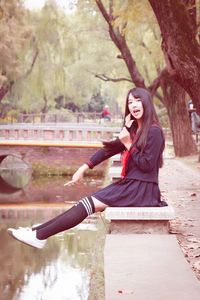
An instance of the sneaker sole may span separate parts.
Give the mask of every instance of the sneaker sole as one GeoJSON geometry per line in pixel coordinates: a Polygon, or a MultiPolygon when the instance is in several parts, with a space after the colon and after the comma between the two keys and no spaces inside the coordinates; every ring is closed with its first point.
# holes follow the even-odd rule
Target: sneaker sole
{"type": "Polygon", "coordinates": [[[43,248],[36,247],[25,242],[17,238],[13,235],[12,230],[7,230],[8,234],[13,238],[18,241],[24,244],[36,249],[41,249],[43,248]]]}

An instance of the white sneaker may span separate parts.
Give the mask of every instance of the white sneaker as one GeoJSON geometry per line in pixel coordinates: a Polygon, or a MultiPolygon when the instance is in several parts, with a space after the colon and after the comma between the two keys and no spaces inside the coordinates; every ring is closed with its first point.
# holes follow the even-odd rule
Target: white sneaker
{"type": "Polygon", "coordinates": [[[31,231],[34,227],[35,228],[39,226],[43,224],[41,223],[39,223],[34,225],[31,227],[31,231]]]}
{"type": "MultiPolygon", "coordinates": [[[[28,231],[32,231],[33,229],[34,228],[35,228],[41,225],[41,222],[40,224],[36,224],[31,227],[20,227],[22,226],[18,227],[18,229],[28,231]]],[[[9,228],[9,230],[12,230],[12,228],[9,228]]]]}
{"type": "Polygon", "coordinates": [[[18,227],[18,229],[28,231],[32,231],[32,228],[28,227],[18,227]]]}
{"type": "Polygon", "coordinates": [[[36,248],[40,248],[40,249],[44,247],[46,243],[47,240],[41,240],[36,237],[36,230],[32,231],[33,230],[14,229],[10,228],[8,230],[8,234],[10,235],[17,240],[20,241],[25,244],[36,248]]]}

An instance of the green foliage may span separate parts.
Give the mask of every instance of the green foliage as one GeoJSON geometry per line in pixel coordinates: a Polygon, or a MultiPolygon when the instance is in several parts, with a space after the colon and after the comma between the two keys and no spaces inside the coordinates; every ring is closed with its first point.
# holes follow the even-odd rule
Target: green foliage
{"type": "Polygon", "coordinates": [[[169,126],[169,122],[166,108],[164,107],[159,109],[158,108],[157,112],[159,120],[163,128],[168,128],[169,126]]]}
{"type": "Polygon", "coordinates": [[[4,86],[5,87],[8,82],[15,80],[21,76],[25,72],[26,68],[21,62],[20,58],[20,54],[26,47],[29,42],[32,35],[32,29],[31,25],[27,23],[27,15],[26,11],[23,6],[21,0],[10,0],[8,1],[4,0],[0,0],[0,12],[1,10],[0,19],[0,34],[1,38],[0,51],[0,87],[4,86]]]}
{"type": "MultiPolygon", "coordinates": [[[[29,27],[34,29],[35,38],[27,43],[25,48],[19,51],[20,62],[25,70],[32,59],[37,47],[39,52],[31,73],[16,81],[11,93],[4,98],[3,105],[8,111],[8,107],[28,113],[35,112],[52,112],[70,109],[74,111],[101,111],[105,103],[114,111],[117,102],[123,111],[127,90],[134,85],[126,81],[116,82],[100,80],[97,76],[104,74],[110,78],[131,78],[123,59],[117,58],[119,51],[109,37],[108,27],[95,2],[95,1],[71,1],[76,7],[73,14],[68,15],[57,7],[54,1],[47,1],[42,11],[29,11],[29,27]]],[[[139,70],[144,77],[147,85],[157,76],[157,70],[163,68],[164,62],[160,48],[160,33],[151,9],[146,1],[132,1],[126,0],[122,3],[118,0],[113,2],[113,11],[114,17],[113,26],[119,28],[124,35],[139,70]]],[[[103,2],[108,9],[109,0],[103,2]]]]}
{"type": "MultiPolygon", "coordinates": [[[[108,34],[106,30],[102,29],[103,20],[89,12],[86,13],[78,9],[74,15],[67,15],[62,11],[58,10],[56,6],[51,2],[47,2],[42,11],[38,11],[30,12],[30,24],[34,27],[36,42],[39,52],[36,62],[32,71],[28,76],[17,81],[13,89],[11,94],[4,99],[4,104],[10,103],[13,108],[18,107],[20,110],[28,113],[33,112],[39,112],[45,109],[48,111],[54,111],[54,109],[68,108],[73,107],[73,109],[78,108],[77,110],[87,109],[88,105],[99,93],[103,99],[110,101],[111,107],[116,97],[118,88],[113,88],[113,83],[104,83],[95,77],[96,73],[105,71],[104,65],[108,71],[113,63],[114,64],[116,54],[112,55],[114,47],[108,38],[108,34]],[[108,56],[105,50],[105,42],[108,46],[106,48],[111,49],[108,56]],[[99,22],[99,28],[96,27],[99,22]],[[47,103],[45,101],[46,97],[47,103]]],[[[29,51],[23,52],[24,64],[26,64],[34,50],[34,45],[29,44],[29,51]]]]}
{"type": "MultiPolygon", "coordinates": [[[[67,176],[71,176],[76,172],[77,168],[77,166],[72,167],[70,166],[63,166],[63,163],[59,161],[55,161],[54,163],[55,164],[50,166],[48,165],[44,162],[39,161],[35,161],[32,165],[33,175],[34,178],[37,178],[41,176],[60,176],[64,175],[67,176]]],[[[101,177],[104,175],[102,170],[96,170],[90,171],[92,170],[87,170],[85,174],[86,178],[88,176],[97,177],[101,177]]],[[[42,149],[42,151],[44,154],[46,150],[42,149]]]]}

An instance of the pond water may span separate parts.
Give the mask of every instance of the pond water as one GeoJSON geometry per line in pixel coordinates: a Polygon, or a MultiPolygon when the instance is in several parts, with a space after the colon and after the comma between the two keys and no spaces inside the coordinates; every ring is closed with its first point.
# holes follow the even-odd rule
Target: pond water
{"type": "Polygon", "coordinates": [[[63,184],[72,179],[71,177],[65,176],[61,176],[43,177],[33,178],[31,169],[26,163],[21,160],[11,156],[9,156],[0,163],[0,203],[4,204],[41,203],[71,203],[76,202],[82,198],[96,191],[101,188],[103,183],[102,179],[96,178],[85,178],[82,184],[74,186],[68,187],[63,184]]]}
{"type": "Polygon", "coordinates": [[[11,226],[31,225],[31,221],[21,222],[0,223],[0,241],[1,245],[0,258],[1,269],[0,274],[0,300],[71,300],[104,299],[103,258],[103,251],[105,232],[105,227],[101,219],[97,215],[97,218],[89,219],[81,224],[70,230],[61,233],[48,239],[47,243],[43,249],[36,249],[25,245],[11,238],[7,233],[7,228],[11,226]],[[94,275],[96,275],[97,281],[95,284],[94,275]],[[96,298],[97,291],[99,296],[96,298]]]}
{"type": "MultiPolygon", "coordinates": [[[[19,178],[17,181],[18,186],[11,186],[9,190],[3,191],[0,183],[0,242],[1,246],[0,257],[0,300],[82,300],[104,299],[103,255],[104,241],[107,227],[100,213],[90,216],[82,223],[70,230],[61,233],[48,239],[47,243],[44,249],[35,249],[18,242],[10,237],[7,233],[7,228],[12,227],[25,226],[41,223],[65,210],[75,202],[100,188],[103,184],[102,180],[95,180],[87,179],[79,186],[67,188],[63,185],[71,178],[61,177],[52,177],[48,178],[39,178],[34,180],[31,178],[20,180],[26,183],[19,189],[19,178]]],[[[7,171],[3,169],[4,175],[4,180],[10,178],[7,171]]],[[[25,177],[29,176],[28,172],[25,177]]]]}

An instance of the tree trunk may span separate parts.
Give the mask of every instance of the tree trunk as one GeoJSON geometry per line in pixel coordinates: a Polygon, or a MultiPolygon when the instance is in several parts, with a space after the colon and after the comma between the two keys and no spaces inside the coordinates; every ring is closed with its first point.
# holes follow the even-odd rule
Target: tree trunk
{"type": "Polygon", "coordinates": [[[177,84],[166,70],[164,73],[163,71],[160,82],[164,97],[164,103],[167,110],[172,134],[175,155],[181,157],[197,153],[197,148],[194,140],[192,136],[191,123],[190,123],[188,110],[185,97],[186,97],[186,92],[181,86],[177,84]]]}
{"type": "Polygon", "coordinates": [[[196,36],[196,31],[192,25],[189,10],[184,6],[184,2],[181,0],[149,0],[159,24],[162,36],[162,48],[166,62],[168,71],[173,77],[188,93],[193,101],[198,113],[200,113],[200,46],[197,41],[196,36]]]}
{"type": "MultiPolygon", "coordinates": [[[[185,156],[196,152],[196,146],[191,134],[191,127],[187,108],[185,100],[185,91],[173,80],[172,75],[176,75],[170,55],[171,55],[174,60],[179,71],[182,76],[182,66],[186,73],[189,72],[191,80],[186,82],[186,85],[190,87],[191,82],[194,82],[194,76],[200,75],[200,71],[195,64],[194,74],[189,69],[190,57],[185,64],[180,63],[179,53],[183,41],[179,41],[174,45],[174,39],[178,31],[176,30],[177,24],[169,24],[173,19],[173,15],[168,16],[167,12],[164,10],[167,5],[169,6],[168,12],[171,8],[169,4],[172,0],[170,0],[166,4],[166,0],[160,0],[165,3],[162,6],[158,0],[149,0],[159,21],[159,24],[165,35],[163,39],[163,45],[169,44],[170,48],[165,51],[163,50],[167,57],[169,63],[167,67],[170,71],[170,76],[166,69],[163,70],[163,75],[162,86],[165,97],[165,105],[167,109],[169,117],[175,151],[176,156],[185,156]],[[167,19],[166,26],[162,21],[162,17],[171,19],[167,19]],[[165,71],[168,76],[164,77],[165,71]],[[174,47],[176,51],[173,53],[174,47]],[[161,11],[158,10],[162,7],[161,11]]],[[[113,1],[109,0],[110,6],[110,10],[108,13],[101,0],[96,0],[96,3],[101,13],[109,27],[109,32],[111,39],[120,51],[120,58],[123,58],[133,82],[136,86],[145,88],[144,79],[140,73],[132,56],[124,35],[120,32],[119,28],[113,26],[114,15],[113,14],[112,7],[113,1]]],[[[154,94],[160,83],[160,77],[157,77],[149,87],[149,91],[154,94]]],[[[194,93],[197,95],[197,85],[194,93]]],[[[198,97],[200,94],[200,85],[198,85],[199,92],[198,97]]],[[[179,2],[179,0],[173,0],[174,2],[179,2]]],[[[188,49],[184,49],[184,51],[188,51],[188,49]]],[[[196,45],[195,41],[192,42],[196,45]]],[[[190,40],[190,37],[186,40],[190,40]]]]}
{"type": "Polygon", "coordinates": [[[7,86],[2,86],[0,89],[0,103],[4,97],[8,92],[9,91],[10,91],[14,83],[14,81],[10,81],[9,84],[5,85],[7,86]]]}

